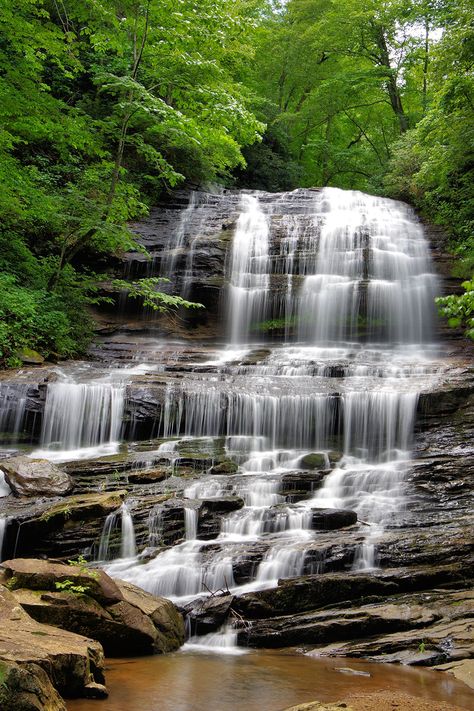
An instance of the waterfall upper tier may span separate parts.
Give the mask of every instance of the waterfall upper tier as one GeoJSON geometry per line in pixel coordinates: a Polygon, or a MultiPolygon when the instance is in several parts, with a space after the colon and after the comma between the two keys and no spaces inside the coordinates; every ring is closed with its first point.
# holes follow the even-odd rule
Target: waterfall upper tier
{"type": "MultiPolygon", "coordinates": [[[[152,216],[137,229],[143,242],[154,258],[144,272],[143,257],[129,254],[129,273],[161,274],[172,278],[172,288],[189,298],[204,302],[210,314],[219,313],[221,328],[213,331],[236,345],[272,339],[320,345],[348,342],[422,344],[433,340],[434,297],[439,289],[422,228],[410,207],[402,203],[353,191],[326,188],[319,190],[299,190],[280,194],[224,191],[220,194],[192,193],[186,208],[177,213],[170,208],[152,216]]],[[[195,324],[206,320],[206,314],[192,315],[195,324]]]]}

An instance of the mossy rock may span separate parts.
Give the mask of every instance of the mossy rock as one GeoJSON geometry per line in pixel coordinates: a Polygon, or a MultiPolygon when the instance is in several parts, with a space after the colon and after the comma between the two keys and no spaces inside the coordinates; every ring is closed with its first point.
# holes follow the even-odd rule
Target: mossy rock
{"type": "Polygon", "coordinates": [[[231,460],[225,460],[212,466],[209,471],[210,474],[233,474],[238,471],[238,467],[236,463],[231,460]]]}
{"type": "Polygon", "coordinates": [[[321,453],[314,452],[306,455],[301,458],[300,463],[301,468],[306,469],[312,470],[317,469],[325,469],[327,466],[327,458],[325,454],[321,453]]]}
{"type": "Polygon", "coordinates": [[[15,353],[15,356],[25,364],[39,365],[44,363],[45,359],[41,354],[34,350],[29,348],[23,348],[15,353]]]}

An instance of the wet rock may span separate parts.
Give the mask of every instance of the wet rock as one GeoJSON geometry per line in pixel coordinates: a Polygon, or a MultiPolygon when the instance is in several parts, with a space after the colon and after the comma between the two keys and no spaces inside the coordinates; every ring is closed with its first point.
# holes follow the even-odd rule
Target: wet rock
{"type": "Polygon", "coordinates": [[[185,537],[185,504],[183,500],[173,498],[158,507],[162,521],[161,532],[162,543],[167,546],[172,545],[176,543],[185,537]]]}
{"type": "Polygon", "coordinates": [[[244,505],[244,500],[239,497],[233,496],[225,497],[203,499],[199,509],[198,520],[198,537],[204,540],[216,538],[219,534],[221,529],[221,518],[227,513],[241,509],[244,505]]]}
{"type": "Polygon", "coordinates": [[[443,584],[462,583],[471,577],[474,569],[474,561],[442,566],[393,569],[370,574],[352,573],[330,573],[322,575],[306,576],[279,581],[279,587],[242,595],[236,598],[234,608],[247,619],[274,617],[319,609],[330,604],[334,606],[347,600],[349,608],[356,601],[365,599],[384,600],[387,596],[410,591],[427,590],[443,584]]]}
{"type": "Polygon", "coordinates": [[[97,682],[91,682],[85,686],[83,695],[85,698],[96,699],[104,699],[108,697],[108,692],[105,685],[96,683],[97,682]]]}
{"type": "Polygon", "coordinates": [[[302,644],[307,645],[321,645],[339,640],[358,639],[395,631],[424,628],[440,619],[442,614],[436,614],[415,602],[409,603],[404,600],[403,604],[382,604],[361,606],[354,609],[341,609],[292,615],[254,621],[248,629],[241,632],[239,638],[244,643],[253,647],[284,647],[302,644]]]}
{"type": "Polygon", "coordinates": [[[172,470],[167,467],[162,467],[158,468],[128,473],[128,479],[129,483],[136,484],[143,484],[159,482],[165,480],[172,474],[172,470]]]}
{"type": "Polygon", "coordinates": [[[215,631],[224,624],[230,613],[234,596],[229,594],[224,594],[220,595],[214,595],[205,599],[191,602],[185,609],[187,619],[190,621],[192,634],[202,635],[215,631]]]}
{"type": "Polygon", "coordinates": [[[69,493],[73,488],[73,481],[67,474],[49,461],[41,459],[34,459],[24,456],[19,456],[2,460],[2,467],[7,482],[16,496],[34,497],[43,496],[63,496],[69,493]]]}
{"type": "Polygon", "coordinates": [[[76,634],[36,622],[24,611],[12,594],[4,587],[0,585],[0,665],[7,664],[7,687],[0,687],[0,694],[7,695],[16,690],[20,696],[26,695],[32,706],[2,706],[2,708],[12,708],[51,709],[51,711],[63,711],[64,707],[51,689],[51,685],[63,696],[83,696],[87,685],[92,682],[104,684],[104,657],[102,648],[99,643],[76,634]],[[50,684],[46,681],[44,674],[48,677],[50,684]],[[40,703],[51,703],[49,707],[40,703]]]}
{"type": "Polygon", "coordinates": [[[289,503],[293,503],[310,497],[313,491],[317,490],[323,481],[326,474],[322,471],[300,471],[296,470],[285,474],[281,477],[281,485],[279,493],[284,496],[289,503]]]}
{"type": "Polygon", "coordinates": [[[234,580],[237,585],[242,585],[250,582],[254,579],[258,566],[262,561],[268,549],[268,543],[255,542],[249,547],[245,547],[241,554],[233,552],[232,565],[234,580]]]}
{"type": "MultiPolygon", "coordinates": [[[[39,664],[29,663],[18,664],[12,661],[5,661],[0,657],[0,677],[3,681],[0,685],[0,707],[5,711],[66,711],[66,705],[53,685],[48,675],[39,664]]],[[[86,695],[84,686],[84,696],[86,695]]]]}
{"type": "Polygon", "coordinates": [[[301,468],[310,470],[317,469],[325,469],[327,466],[328,460],[326,455],[322,453],[312,453],[306,455],[302,457],[299,463],[301,468]]]}
{"type": "Polygon", "coordinates": [[[312,517],[311,528],[319,530],[334,530],[353,525],[357,522],[357,513],[353,511],[340,509],[312,509],[312,517]]]}
{"type": "Polygon", "coordinates": [[[432,666],[442,664],[452,660],[474,656],[474,641],[472,633],[472,619],[470,615],[466,618],[452,621],[443,620],[436,624],[416,630],[404,631],[383,636],[375,635],[368,639],[350,640],[319,647],[311,653],[315,656],[348,656],[376,661],[393,662],[414,666],[432,666]]]}
{"type": "Polygon", "coordinates": [[[23,557],[35,555],[53,556],[57,558],[70,558],[82,553],[99,541],[106,516],[120,507],[126,494],[124,489],[112,492],[84,494],[67,497],[54,503],[47,502],[29,514],[13,515],[9,528],[11,554],[23,557]]]}

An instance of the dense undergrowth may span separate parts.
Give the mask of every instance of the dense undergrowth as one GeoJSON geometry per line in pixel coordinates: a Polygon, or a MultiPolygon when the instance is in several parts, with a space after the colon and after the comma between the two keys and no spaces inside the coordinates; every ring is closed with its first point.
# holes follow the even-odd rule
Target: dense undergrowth
{"type": "MultiPolygon", "coordinates": [[[[470,277],[474,263],[473,212],[474,127],[473,100],[474,29],[468,1],[398,0],[383,4],[370,0],[290,0],[284,4],[267,0],[164,0],[159,3],[147,0],[0,0],[0,361],[14,366],[23,348],[35,349],[47,357],[70,357],[83,353],[94,331],[86,307],[97,300],[97,287],[113,256],[138,248],[126,224],[146,214],[150,205],[175,186],[220,184],[275,190],[314,185],[327,185],[366,190],[409,200],[427,217],[449,229],[453,248],[459,255],[459,277],[470,277]]],[[[176,306],[160,296],[159,283],[134,285],[133,296],[151,299],[160,309],[176,306]]],[[[473,297],[469,289],[460,314],[449,315],[471,328],[465,302],[473,297]]]]}

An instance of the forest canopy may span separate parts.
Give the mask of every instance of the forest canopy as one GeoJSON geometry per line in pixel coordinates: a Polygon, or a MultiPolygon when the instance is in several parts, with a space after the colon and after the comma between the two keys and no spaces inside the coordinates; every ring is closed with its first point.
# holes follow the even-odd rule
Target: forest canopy
{"type": "MultiPolygon", "coordinates": [[[[474,261],[473,213],[474,127],[474,26],[470,0],[394,0],[382,3],[371,0],[195,0],[0,0],[0,211],[1,215],[0,276],[0,358],[13,365],[18,351],[27,346],[47,355],[73,356],[84,351],[93,331],[86,306],[97,298],[98,269],[107,269],[107,259],[137,247],[127,223],[144,215],[161,194],[179,186],[209,186],[217,184],[273,190],[325,185],[364,190],[404,199],[450,230],[453,249],[460,254],[459,277],[471,277],[474,261]]],[[[469,326],[465,308],[460,318],[469,326]]]]}

